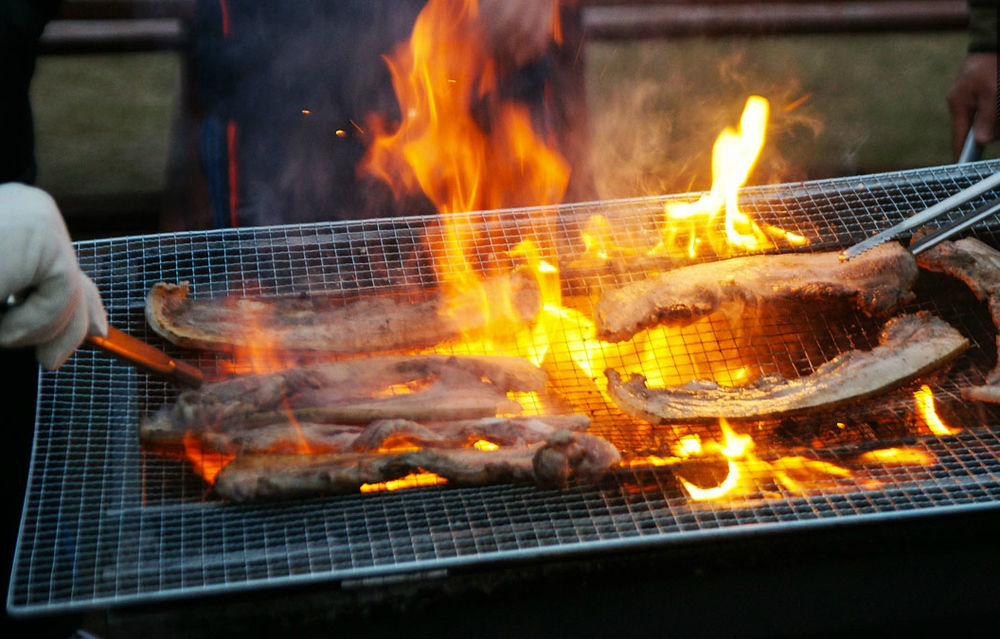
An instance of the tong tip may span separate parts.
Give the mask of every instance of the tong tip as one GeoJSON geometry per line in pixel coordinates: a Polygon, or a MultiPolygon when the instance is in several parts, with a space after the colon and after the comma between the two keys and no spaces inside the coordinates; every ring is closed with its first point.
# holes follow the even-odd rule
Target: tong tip
{"type": "Polygon", "coordinates": [[[875,235],[863,241],[853,245],[843,250],[840,255],[840,261],[845,262],[851,260],[876,247],[886,242],[889,239],[880,235],[875,235]]]}

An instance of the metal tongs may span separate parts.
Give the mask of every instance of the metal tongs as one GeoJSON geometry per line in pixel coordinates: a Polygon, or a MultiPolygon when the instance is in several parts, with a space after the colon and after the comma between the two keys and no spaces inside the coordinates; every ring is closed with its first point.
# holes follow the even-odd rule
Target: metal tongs
{"type": "MultiPolygon", "coordinates": [[[[904,232],[918,227],[1000,186],[1000,171],[918,213],[895,225],[844,250],[841,255],[841,260],[849,260],[895,237],[904,232]]],[[[966,229],[982,220],[1000,212],[1000,197],[996,197],[962,217],[949,223],[930,234],[921,238],[908,247],[913,254],[917,254],[966,229]]]]}
{"type": "Polygon", "coordinates": [[[106,337],[90,336],[86,337],[85,342],[113,355],[127,363],[154,375],[165,378],[179,385],[197,388],[201,386],[203,379],[202,371],[191,365],[173,358],[163,351],[110,325],[109,324],[106,337]]]}
{"type": "MultiPolygon", "coordinates": [[[[203,374],[198,368],[173,358],[163,351],[110,325],[108,325],[106,336],[86,336],[85,343],[108,353],[127,363],[156,376],[168,379],[176,384],[196,388],[200,387],[203,381],[203,374]]],[[[12,294],[0,303],[0,314],[4,310],[20,304],[29,292],[25,291],[18,294],[12,294]]]]}

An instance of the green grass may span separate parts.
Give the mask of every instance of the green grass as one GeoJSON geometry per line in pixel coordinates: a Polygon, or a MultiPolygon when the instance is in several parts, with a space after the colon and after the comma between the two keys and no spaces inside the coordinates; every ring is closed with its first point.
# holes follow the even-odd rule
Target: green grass
{"type": "Polygon", "coordinates": [[[39,185],[58,195],[88,195],[110,193],[148,193],[162,190],[176,98],[178,56],[166,54],[61,56],[44,57],[39,60],[32,88],[39,170],[39,185]]]}
{"type": "MultiPolygon", "coordinates": [[[[602,198],[679,191],[708,186],[711,145],[722,127],[736,124],[746,97],[756,92],[772,102],[769,138],[751,182],[774,182],[944,164],[950,161],[948,116],[944,96],[964,53],[963,33],[930,34],[659,40],[588,43],[585,55],[594,158],[602,198]]],[[[173,54],[42,57],[33,87],[41,184],[57,195],[155,192],[162,189],[176,99],[178,60],[173,54]]]]}
{"type": "Polygon", "coordinates": [[[746,97],[756,93],[772,102],[768,141],[750,182],[765,183],[945,164],[950,162],[950,133],[945,94],[964,55],[965,37],[962,33],[931,34],[832,36],[597,43],[587,46],[588,96],[600,192],[605,197],[705,188],[709,184],[711,143],[723,127],[736,125],[746,97]]]}

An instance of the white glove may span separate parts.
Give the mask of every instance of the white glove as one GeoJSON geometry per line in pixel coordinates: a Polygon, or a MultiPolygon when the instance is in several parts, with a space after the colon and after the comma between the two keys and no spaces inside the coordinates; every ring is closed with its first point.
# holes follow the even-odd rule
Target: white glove
{"type": "Polygon", "coordinates": [[[12,295],[29,295],[19,305],[0,313],[0,346],[11,347],[36,345],[36,357],[43,367],[53,370],[62,365],[88,335],[107,335],[107,318],[98,290],[92,281],[81,271],[63,219],[54,200],[42,190],[21,184],[0,184],[0,305],[12,295]]]}

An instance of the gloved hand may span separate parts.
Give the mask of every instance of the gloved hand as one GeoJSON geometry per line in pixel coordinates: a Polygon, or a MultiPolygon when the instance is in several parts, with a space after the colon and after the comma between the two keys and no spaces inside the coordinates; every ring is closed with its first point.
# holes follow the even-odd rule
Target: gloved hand
{"type": "Polygon", "coordinates": [[[535,61],[542,57],[553,37],[554,22],[557,18],[558,0],[480,0],[479,5],[480,18],[494,54],[503,61],[519,66],[535,61]]]}
{"type": "Polygon", "coordinates": [[[87,335],[107,335],[106,314],[96,286],[81,270],[60,212],[54,200],[42,190],[21,184],[0,184],[0,305],[11,295],[29,294],[20,304],[3,312],[0,321],[0,346],[10,347],[36,345],[36,357],[43,367],[53,370],[62,365],[87,335]]]}

